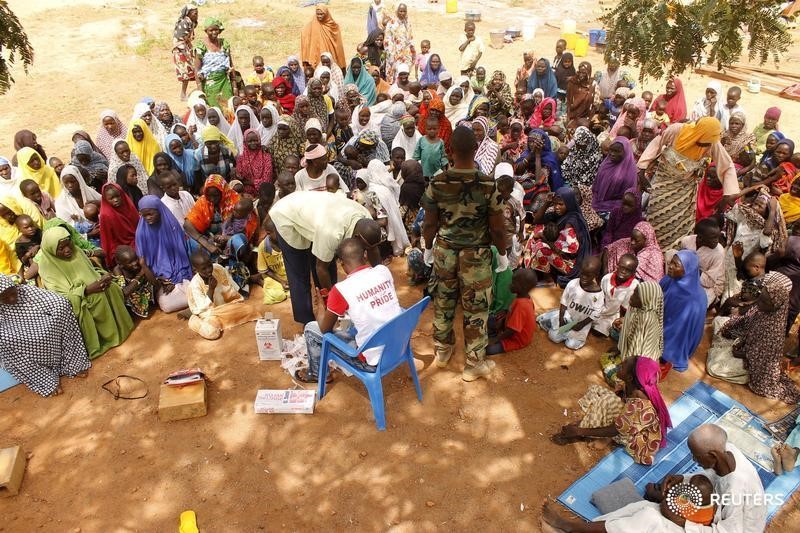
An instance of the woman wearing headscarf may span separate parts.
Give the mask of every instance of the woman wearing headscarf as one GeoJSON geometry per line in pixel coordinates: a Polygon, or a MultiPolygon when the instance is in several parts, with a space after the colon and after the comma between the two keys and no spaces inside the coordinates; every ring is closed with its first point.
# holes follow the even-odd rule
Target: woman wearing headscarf
{"type": "MultiPolygon", "coordinates": [[[[134,182],[134,184],[128,183],[128,176],[131,171],[135,171],[135,168],[129,164],[124,164],[118,168],[115,180],[114,182],[120,187],[135,206],[140,198],[144,196],[144,194],[134,182]]],[[[149,177],[148,179],[148,189],[149,187],[149,177]]]]}
{"type": "Polygon", "coordinates": [[[402,116],[400,122],[400,127],[391,144],[392,148],[404,148],[407,160],[413,159],[414,150],[418,141],[422,136],[417,129],[413,116],[407,114],[402,116]]]}
{"type": "Polygon", "coordinates": [[[204,248],[214,257],[220,254],[224,246],[217,237],[222,236],[222,224],[232,212],[240,197],[220,175],[212,175],[205,182],[202,195],[188,214],[184,223],[184,230],[188,237],[204,248]]]}
{"type": "Polygon", "coordinates": [[[622,111],[615,122],[609,134],[609,138],[613,139],[617,137],[617,132],[622,126],[626,126],[630,128],[636,138],[641,133],[646,116],[647,111],[646,106],[646,102],[640,96],[627,100],[623,107],[622,111]]]}
{"type": "Polygon", "coordinates": [[[159,145],[162,142],[168,131],[154,115],[151,108],[150,98],[145,98],[134,106],[134,109],[129,124],[129,132],[132,127],[135,120],[139,119],[143,121],[159,145]]]}
{"type": "Polygon", "coordinates": [[[574,191],[568,187],[562,187],[544,201],[534,216],[534,228],[530,238],[524,248],[524,266],[541,272],[557,274],[559,285],[565,285],[570,280],[578,276],[582,259],[591,254],[591,240],[588,228],[582,216],[574,191]],[[557,235],[550,235],[549,223],[555,223],[558,231],[557,235]]]}
{"type": "Polygon", "coordinates": [[[108,173],[108,162],[102,154],[93,150],[91,144],[84,140],[78,140],[75,144],[71,163],[87,172],[93,184],[101,184],[107,179],[108,173]]]}
{"type": "Polygon", "coordinates": [[[400,256],[410,244],[400,210],[399,201],[400,187],[388,171],[385,165],[377,159],[373,159],[368,165],[366,171],[359,171],[359,176],[368,184],[368,190],[375,193],[388,218],[387,233],[387,240],[391,243],[394,256],[400,256]]]}
{"type": "Polygon", "coordinates": [[[143,119],[134,119],[130,126],[126,141],[131,151],[143,164],[147,176],[153,173],[154,167],[153,158],[161,149],[159,144],[143,119]]]}
{"type": "Polygon", "coordinates": [[[439,129],[437,135],[444,142],[446,152],[450,153],[450,140],[454,128],[450,122],[444,114],[445,108],[443,101],[436,96],[426,104],[424,102],[421,106],[417,122],[417,129],[423,135],[425,135],[426,130],[426,121],[429,116],[439,119],[439,129]]]}
{"type": "Polygon", "coordinates": [[[262,183],[271,183],[273,180],[273,164],[272,157],[269,151],[265,146],[261,144],[259,133],[253,129],[249,129],[245,132],[243,148],[236,162],[237,176],[243,183],[245,193],[256,196],[262,183]]]}
{"type": "Polygon", "coordinates": [[[53,168],[48,165],[45,160],[34,148],[28,147],[23,147],[18,151],[16,156],[19,164],[19,172],[18,179],[20,182],[26,179],[30,179],[37,183],[42,191],[48,193],[53,199],[57,196],[61,188],[59,179],[53,168]]]}
{"type": "Polygon", "coordinates": [[[381,77],[385,77],[386,50],[385,48],[384,29],[378,29],[369,34],[364,44],[367,48],[367,64],[372,68],[377,69],[381,76],[381,77]]]}
{"type": "Polygon", "coordinates": [[[659,282],[664,294],[664,351],[662,356],[666,369],[674,368],[681,372],[688,370],[688,362],[701,342],[704,331],[707,301],[705,292],[700,282],[699,260],[697,254],[690,250],[681,250],[676,253],[668,264],[667,275],[659,282]]]}
{"type": "Polygon", "coordinates": [[[15,223],[17,217],[24,214],[31,217],[37,227],[42,228],[44,221],[42,215],[34,204],[20,194],[0,197],[0,273],[14,275],[18,273],[21,265],[15,251],[15,242],[19,238],[20,233],[15,223]]]}
{"type": "MultiPolygon", "coordinates": [[[[92,150],[97,153],[102,157],[104,157],[88,132],[84,130],[78,130],[73,133],[71,139],[74,145],[81,141],[86,141],[90,146],[92,150]]],[[[73,151],[70,155],[74,155],[74,146],[73,151]]]]}
{"type": "Polygon", "coordinates": [[[336,64],[341,68],[346,67],[346,60],[340,28],[330,15],[329,8],[324,5],[315,5],[315,16],[304,27],[301,32],[300,41],[301,54],[300,58],[314,67],[318,64],[321,53],[327,51],[332,53],[336,64]]]}
{"type": "Polygon", "coordinates": [[[716,80],[710,80],[707,84],[704,96],[696,101],[691,112],[691,120],[696,121],[704,117],[713,117],[721,121],[723,115],[722,108],[724,104],[720,97],[721,96],[722,86],[720,82],[716,80]]]}
{"type": "Polygon", "coordinates": [[[156,106],[153,112],[154,117],[155,117],[164,129],[165,135],[169,133],[175,124],[181,124],[182,122],[180,117],[172,112],[167,102],[161,101],[156,106]]]}
{"type": "Polygon", "coordinates": [[[193,190],[195,174],[197,170],[197,161],[195,158],[195,150],[185,148],[179,136],[175,134],[169,134],[165,139],[163,147],[164,151],[170,158],[173,162],[175,167],[184,177],[188,188],[193,190]]]}
{"type": "Polygon", "coordinates": [[[453,85],[445,93],[443,101],[445,109],[445,115],[454,129],[461,120],[466,119],[469,111],[469,100],[464,97],[464,90],[461,86],[453,85]]]}
{"type": "Polygon", "coordinates": [[[157,297],[159,308],[164,312],[169,313],[187,308],[188,286],[193,274],[189,260],[186,243],[186,236],[181,226],[170,211],[157,196],[147,195],[140,200],[138,205],[141,216],[135,232],[135,241],[137,253],[160,282],[157,297]]]}
{"type": "Polygon", "coordinates": [[[45,288],[63,296],[70,302],[73,312],[77,319],[89,358],[93,359],[103,354],[108,350],[121,344],[128,337],[134,326],[129,313],[125,306],[122,290],[119,286],[113,283],[111,275],[95,268],[85,254],[76,249],[67,230],[60,226],[43,231],[41,251],[38,257],[39,273],[45,288]]]}
{"type": "MultiPolygon", "coordinates": [[[[344,86],[342,70],[339,66],[334,63],[333,56],[330,52],[326,51],[320,54],[320,66],[327,68],[330,72],[330,85],[331,87],[328,94],[330,95],[335,99],[337,103],[344,93],[344,86]]],[[[315,77],[319,77],[318,73],[315,70],[315,77]]]]}
{"type": "Polygon", "coordinates": [[[660,282],[664,275],[664,255],[655,237],[655,233],[651,225],[644,220],[635,225],[629,238],[622,238],[615,241],[606,247],[607,271],[612,272],[616,270],[619,259],[626,254],[632,254],[637,257],[638,265],[636,276],[643,281],[649,281],[660,282]]]}
{"type": "Polygon", "coordinates": [[[623,196],[625,192],[637,186],[637,169],[628,138],[618,137],[610,144],[608,156],[601,162],[597,172],[597,176],[592,186],[593,194],[593,207],[597,212],[608,213],[621,205],[623,196]]]}
{"type": "Polygon", "coordinates": [[[567,81],[578,73],[575,67],[573,54],[569,52],[563,52],[561,60],[554,70],[558,88],[558,98],[559,104],[563,106],[566,100],[567,86],[567,81]]]}
{"type": "Polygon", "coordinates": [[[201,38],[195,41],[195,70],[197,79],[201,81],[201,88],[206,97],[207,102],[209,106],[217,106],[235,94],[231,78],[234,68],[230,43],[219,35],[224,31],[224,25],[218,18],[209,17],[204,20],[204,33],[201,38]]]}
{"type": "Polygon", "coordinates": [[[483,92],[489,101],[490,107],[490,116],[495,122],[502,116],[507,116],[512,112],[513,96],[510,86],[506,81],[506,75],[501,70],[497,70],[493,72],[491,80],[484,86],[483,92]]]}
{"type": "Polygon", "coordinates": [[[542,129],[551,127],[556,123],[557,115],[557,103],[555,99],[550,97],[542,99],[544,100],[536,107],[528,125],[532,128],[542,129]]]}
{"type": "Polygon", "coordinates": [[[371,106],[375,103],[377,94],[374,79],[367,71],[362,61],[359,57],[354,57],[351,61],[344,79],[345,86],[352,84],[356,85],[359,93],[364,99],[366,105],[371,106]]]}
{"type": "Polygon", "coordinates": [[[576,75],[568,79],[566,93],[566,118],[568,126],[570,126],[579,119],[589,118],[595,95],[595,86],[592,76],[592,67],[590,63],[584,61],[579,64],[576,75]]]}
{"type": "MultiPolygon", "coordinates": [[[[229,123],[225,113],[218,107],[208,107],[206,117],[208,127],[209,126],[214,126],[218,128],[223,135],[228,136],[234,127],[229,123]]],[[[229,101],[229,107],[232,107],[232,97],[229,101]]],[[[231,119],[235,122],[235,114],[231,119]]]]}
{"type": "Polygon", "coordinates": [[[100,226],[100,238],[101,246],[106,254],[106,261],[110,269],[116,265],[114,255],[117,247],[124,245],[135,247],[135,233],[139,218],[138,210],[128,194],[117,183],[108,183],[103,186],[100,210],[100,218],[102,222],[100,226]]]}
{"type": "Polygon", "coordinates": [[[633,357],[645,357],[657,362],[663,353],[664,343],[663,334],[664,312],[664,297],[660,284],[651,280],[639,284],[634,292],[635,297],[631,297],[630,305],[624,318],[619,340],[618,347],[623,360],[633,357]]]}
{"type": "Polygon", "coordinates": [[[268,146],[273,137],[277,132],[277,127],[280,116],[276,106],[270,102],[262,107],[260,114],[260,121],[263,128],[264,134],[261,138],[263,146],[268,146]],[[271,119],[265,118],[268,113],[271,119]],[[266,125],[267,121],[268,120],[269,126],[266,125]]]}
{"type": "Polygon", "coordinates": [[[672,78],[667,81],[664,94],[657,96],[651,104],[651,110],[656,109],[660,101],[666,102],[666,113],[670,120],[670,124],[676,124],[683,121],[687,118],[687,107],[683,84],[678,78],[672,78]]]}
{"type": "Polygon", "coordinates": [[[617,375],[622,382],[621,398],[609,388],[592,384],[578,403],[585,415],[579,423],[566,425],[550,439],[556,444],[564,445],[588,438],[611,438],[620,443],[636,464],[653,465],[658,450],[667,446],[667,431],[673,426],[669,412],[658,387],[659,377],[659,364],[648,357],[631,357],[622,362],[617,375]]]}
{"type": "Polygon", "coordinates": [[[292,116],[284,115],[278,121],[276,134],[272,138],[268,147],[270,153],[272,157],[273,167],[273,175],[277,177],[284,168],[285,159],[289,156],[296,156],[298,160],[302,158],[304,141],[302,132],[292,116]]]}
{"type": "Polygon", "coordinates": [[[388,95],[391,89],[391,85],[382,78],[379,68],[374,66],[369,65],[367,69],[372,78],[375,83],[376,89],[376,94],[384,94],[388,95]]]}
{"type": "Polygon", "coordinates": [[[315,77],[310,79],[307,85],[307,96],[310,105],[312,117],[316,118],[320,122],[322,134],[327,134],[332,127],[331,123],[334,107],[332,98],[324,93],[324,84],[319,78],[315,77]]]}
{"type": "Polygon", "coordinates": [[[766,144],[768,136],[771,134],[778,131],[778,122],[781,116],[781,110],[777,107],[771,107],[766,110],[763,121],[756,126],[753,131],[753,135],[755,136],[755,143],[754,148],[757,156],[761,156],[766,150],[766,144]]]}
{"type": "Polygon", "coordinates": [[[478,147],[474,157],[476,165],[480,171],[487,175],[491,175],[498,160],[499,152],[499,145],[488,135],[489,127],[489,119],[486,117],[478,117],[472,121],[472,128],[475,134],[476,140],[478,143],[478,147]]]}
{"type": "MultiPolygon", "coordinates": [[[[562,187],[564,183],[559,160],[553,151],[550,139],[546,132],[540,129],[533,129],[528,134],[528,144],[527,149],[514,164],[515,175],[530,175],[535,183],[534,195],[547,190],[554,191],[562,187]]],[[[526,205],[530,204],[529,194],[526,190],[526,205]]]]}
{"type": "MultiPolygon", "coordinates": [[[[753,161],[755,158],[753,147],[756,141],[754,134],[747,131],[746,126],[746,117],[744,113],[738,111],[731,114],[728,123],[728,128],[723,134],[721,138],[721,144],[734,162],[742,151],[751,152],[753,161]]],[[[745,173],[737,171],[739,175],[745,173]]]]}
{"type": "Polygon", "coordinates": [[[599,144],[596,138],[586,126],[579,126],[575,131],[573,139],[574,143],[567,157],[561,165],[561,171],[565,182],[571,186],[583,185],[592,186],[597,175],[598,168],[603,159],[599,144]]]}
{"type": "Polygon", "coordinates": [[[84,207],[89,202],[99,203],[101,199],[101,195],[96,191],[88,186],[85,181],[79,168],[72,165],[66,165],[63,170],[61,176],[62,190],[55,199],[56,216],[74,225],[79,224],[87,224],[88,221],[84,213],[84,207]]]}
{"type": "Polygon", "coordinates": [[[136,155],[132,153],[126,140],[120,140],[115,143],[112,157],[109,161],[108,182],[116,183],[118,171],[122,165],[128,164],[132,166],[136,169],[138,186],[143,195],[147,193],[147,180],[149,175],[146,170],[142,162],[136,155]]]}
{"type": "Polygon", "coordinates": [[[394,102],[391,107],[388,114],[383,118],[380,125],[381,137],[384,142],[390,150],[393,148],[393,142],[398,133],[401,129],[401,119],[406,113],[406,105],[402,102],[394,102]]]}
{"type": "Polygon", "coordinates": [[[284,113],[289,115],[293,115],[296,100],[296,96],[292,92],[292,84],[280,75],[280,69],[278,75],[272,80],[272,85],[275,90],[276,98],[284,113]]]}
{"type": "Polygon", "coordinates": [[[549,61],[545,58],[540,58],[536,63],[534,70],[528,79],[527,86],[528,92],[531,93],[537,88],[542,89],[545,97],[552,98],[557,98],[558,84],[556,78],[549,61]]]}
{"type": "Polygon", "coordinates": [[[433,53],[429,57],[424,69],[419,78],[419,82],[425,86],[436,87],[439,83],[439,75],[447,70],[444,66],[440,57],[439,54],[433,53]]]}
{"type": "Polygon", "coordinates": [[[647,172],[653,173],[653,180],[647,216],[655,230],[660,244],[667,247],[679,238],[691,234],[695,223],[696,184],[703,171],[708,158],[716,164],[718,175],[723,187],[723,201],[727,203],[739,190],[737,175],[732,160],[720,143],[721,133],[720,121],[712,117],[704,117],[694,124],[673,124],[652,141],[638,161],[641,177],[647,172]]]}
{"type": "Polygon", "coordinates": [[[227,136],[236,148],[237,153],[242,153],[245,144],[244,135],[244,131],[251,130],[255,132],[259,135],[259,141],[262,143],[266,141],[264,129],[260,121],[249,105],[240,105],[235,112],[235,121],[231,126],[227,136]]]}
{"type": "Polygon", "coordinates": [[[641,204],[641,197],[637,189],[634,187],[624,193],[620,206],[616,207],[611,211],[603,233],[601,244],[606,247],[621,239],[630,239],[632,232],[636,225],[644,219],[641,204]]]}
{"type": "Polygon", "coordinates": [[[0,275],[0,345],[0,366],[35,393],[45,397],[59,394],[61,390],[59,383],[61,376],[83,376],[91,366],[76,318],[68,301],[58,294],[36,287],[19,283],[17,279],[10,276],[0,275]]]}
{"type": "Polygon", "coordinates": [[[774,398],[789,404],[797,404],[800,400],[800,391],[791,378],[787,376],[781,366],[784,354],[785,326],[792,283],[789,278],[779,272],[769,272],[764,277],[763,288],[755,306],[742,316],[734,317],[724,325],[720,332],[723,337],[737,340],[733,347],[733,356],[744,359],[749,375],[749,388],[756,394],[770,398],[774,398]]]}
{"type": "MultiPolygon", "coordinates": [[[[16,152],[24,148],[32,148],[37,152],[45,163],[48,159],[46,153],[42,145],[38,143],[36,134],[29,130],[19,130],[14,136],[14,148],[16,152]]],[[[15,155],[12,159],[12,165],[17,166],[18,164],[17,156],[15,155]]]]}
{"type": "MultiPolygon", "coordinates": [[[[286,68],[291,76],[292,94],[298,96],[305,93],[306,86],[306,78],[304,69],[301,65],[299,57],[295,55],[292,55],[287,58],[286,68]]],[[[279,76],[284,71],[283,66],[279,71],[279,76]]]]}
{"type": "Polygon", "coordinates": [[[527,149],[527,136],[524,132],[525,127],[522,120],[516,117],[510,119],[509,132],[503,136],[500,148],[503,160],[509,162],[513,162],[519,159],[524,151],[527,149]]]}
{"type": "Polygon", "coordinates": [[[19,187],[19,180],[18,176],[13,176],[10,159],[0,156],[0,197],[12,195],[16,195],[19,187]]]}
{"type": "Polygon", "coordinates": [[[396,69],[399,64],[411,65],[415,51],[414,51],[412,27],[408,18],[408,10],[406,4],[402,3],[398,5],[394,18],[386,25],[384,32],[384,46],[386,54],[386,66],[385,71],[387,80],[394,80],[396,76],[396,69]]]}
{"type": "Polygon", "coordinates": [[[175,23],[172,37],[173,43],[173,59],[175,66],[177,78],[182,85],[180,96],[181,101],[186,101],[186,91],[190,81],[195,81],[194,58],[194,49],[192,44],[194,39],[194,32],[198,22],[198,11],[197,6],[190,4],[186,4],[181,10],[179,17],[175,23]]]}

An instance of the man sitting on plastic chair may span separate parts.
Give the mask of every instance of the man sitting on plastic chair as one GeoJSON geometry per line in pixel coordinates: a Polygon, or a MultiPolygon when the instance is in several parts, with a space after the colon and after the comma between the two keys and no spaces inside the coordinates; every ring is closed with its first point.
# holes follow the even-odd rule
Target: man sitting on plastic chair
{"type": "MultiPolygon", "coordinates": [[[[306,324],[304,331],[307,348],[309,367],[297,372],[296,378],[302,382],[317,383],[323,337],[325,333],[332,332],[354,347],[362,344],[377,330],[386,323],[403,312],[396,294],[393,277],[389,269],[383,265],[371,267],[367,259],[365,246],[361,238],[348,238],[341,243],[337,250],[337,257],[347,275],[346,279],[335,284],[328,293],[327,302],[323,301],[315,311],[317,321],[306,324]],[[334,330],[337,320],[343,317],[347,313],[353,325],[334,330]]],[[[382,348],[374,348],[361,353],[358,359],[351,359],[352,365],[364,371],[374,371],[382,352],[382,348]]]]}

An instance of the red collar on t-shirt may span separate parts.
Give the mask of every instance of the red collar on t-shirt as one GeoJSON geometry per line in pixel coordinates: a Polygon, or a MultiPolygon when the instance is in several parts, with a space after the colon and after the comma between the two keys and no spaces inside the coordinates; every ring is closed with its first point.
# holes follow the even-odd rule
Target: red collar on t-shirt
{"type": "Polygon", "coordinates": [[[372,268],[371,265],[367,264],[359,267],[352,271],[347,275],[348,278],[361,271],[367,269],[372,268]]]}
{"type": "Polygon", "coordinates": [[[612,276],[610,281],[611,285],[611,291],[613,296],[614,290],[617,287],[629,287],[635,278],[635,276],[631,276],[627,281],[621,284],[617,284],[617,277],[615,272],[612,276]]]}

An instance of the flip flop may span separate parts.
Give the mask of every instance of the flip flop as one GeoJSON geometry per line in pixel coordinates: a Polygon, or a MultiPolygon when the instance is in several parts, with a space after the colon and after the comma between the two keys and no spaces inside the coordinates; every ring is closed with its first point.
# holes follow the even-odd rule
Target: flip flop
{"type": "Polygon", "coordinates": [[[187,510],[180,514],[180,518],[179,533],[199,533],[196,520],[196,516],[195,512],[191,510],[187,510]]]}

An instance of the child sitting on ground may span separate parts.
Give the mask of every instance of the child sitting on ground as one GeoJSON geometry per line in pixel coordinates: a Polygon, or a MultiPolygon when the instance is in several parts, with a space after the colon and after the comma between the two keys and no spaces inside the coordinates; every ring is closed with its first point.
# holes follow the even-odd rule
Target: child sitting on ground
{"type": "Polygon", "coordinates": [[[539,316],[537,321],[542,329],[548,332],[548,336],[552,342],[559,343],[564,342],[566,347],[572,350],[578,350],[584,346],[592,324],[599,316],[605,304],[603,292],[597,281],[601,268],[601,259],[597,256],[588,256],[582,261],[579,278],[571,280],[566,286],[562,294],[560,308],[549,311],[539,316]]]}
{"type": "Polygon", "coordinates": [[[695,227],[695,235],[691,235],[681,238],[673,244],[673,250],[667,251],[666,256],[667,265],[677,250],[691,250],[696,252],[699,260],[700,276],[701,285],[706,293],[707,299],[707,307],[711,306],[723,292],[725,281],[725,251],[720,242],[720,229],[716,221],[709,217],[698,222],[695,227]]]}
{"type": "Polygon", "coordinates": [[[129,245],[118,246],[114,254],[116,265],[113,270],[114,276],[113,280],[122,290],[125,300],[125,305],[133,315],[142,318],[148,318],[156,303],[155,297],[158,281],[152,272],[143,261],[129,245]]]}
{"type": "Polygon", "coordinates": [[[604,296],[604,306],[598,318],[592,326],[593,330],[605,336],[617,337],[621,328],[621,317],[625,315],[632,295],[640,282],[634,277],[638,267],[638,260],[634,254],[625,254],[618,261],[616,271],[608,273],[602,278],[600,283],[604,296]]]}
{"type": "Polygon", "coordinates": [[[530,344],[536,327],[536,318],[534,305],[528,293],[536,287],[537,279],[535,271],[531,269],[519,269],[513,273],[510,290],[516,296],[512,303],[508,312],[504,319],[495,323],[497,334],[489,337],[489,343],[486,351],[486,355],[494,355],[524,348],[530,344]]]}
{"type": "Polygon", "coordinates": [[[504,218],[504,228],[506,235],[506,241],[509,264],[509,268],[513,270],[517,267],[521,258],[522,250],[521,244],[523,237],[524,219],[525,215],[521,204],[512,194],[516,182],[512,176],[508,175],[503,175],[496,179],[496,187],[499,194],[505,202],[504,210],[503,214],[504,218]]]}
{"type": "Polygon", "coordinates": [[[421,162],[423,169],[423,176],[426,178],[432,178],[446,168],[448,163],[444,142],[438,137],[439,121],[436,117],[429,117],[426,121],[426,135],[418,140],[413,156],[413,159],[421,162]]]}
{"type": "Polygon", "coordinates": [[[722,306],[719,313],[722,316],[737,316],[746,314],[749,309],[754,306],[761,293],[764,275],[766,268],[766,256],[757,250],[747,256],[744,260],[743,265],[743,269],[745,277],[742,283],[741,292],[728,298],[722,306]]]}
{"type": "Polygon", "coordinates": [[[46,192],[42,191],[38,184],[34,181],[30,179],[25,179],[19,185],[21,194],[33,203],[42,215],[44,219],[48,220],[56,216],[55,208],[55,204],[51,196],[46,192]]]}
{"type": "Polygon", "coordinates": [[[285,300],[288,295],[289,286],[282,254],[277,237],[277,231],[273,222],[269,220],[264,225],[267,235],[259,245],[257,249],[257,267],[258,273],[252,278],[254,282],[260,284],[263,289],[263,304],[268,305],[279,303],[285,300]]]}
{"type": "Polygon", "coordinates": [[[31,217],[23,214],[16,217],[15,224],[20,234],[15,243],[15,252],[22,265],[20,275],[26,283],[36,286],[38,279],[38,264],[33,259],[40,249],[42,232],[31,217]]]}
{"type": "Polygon", "coordinates": [[[227,267],[233,279],[239,287],[239,291],[245,299],[249,296],[250,270],[248,266],[251,262],[251,248],[249,244],[258,226],[258,219],[253,207],[253,200],[243,197],[237,202],[230,216],[222,225],[222,233],[227,239],[225,250],[225,257],[228,261],[227,267]]]}
{"type": "Polygon", "coordinates": [[[99,211],[99,205],[94,202],[88,202],[84,204],[83,212],[88,222],[74,222],[75,229],[91,243],[96,247],[100,248],[100,234],[99,211]]]}

